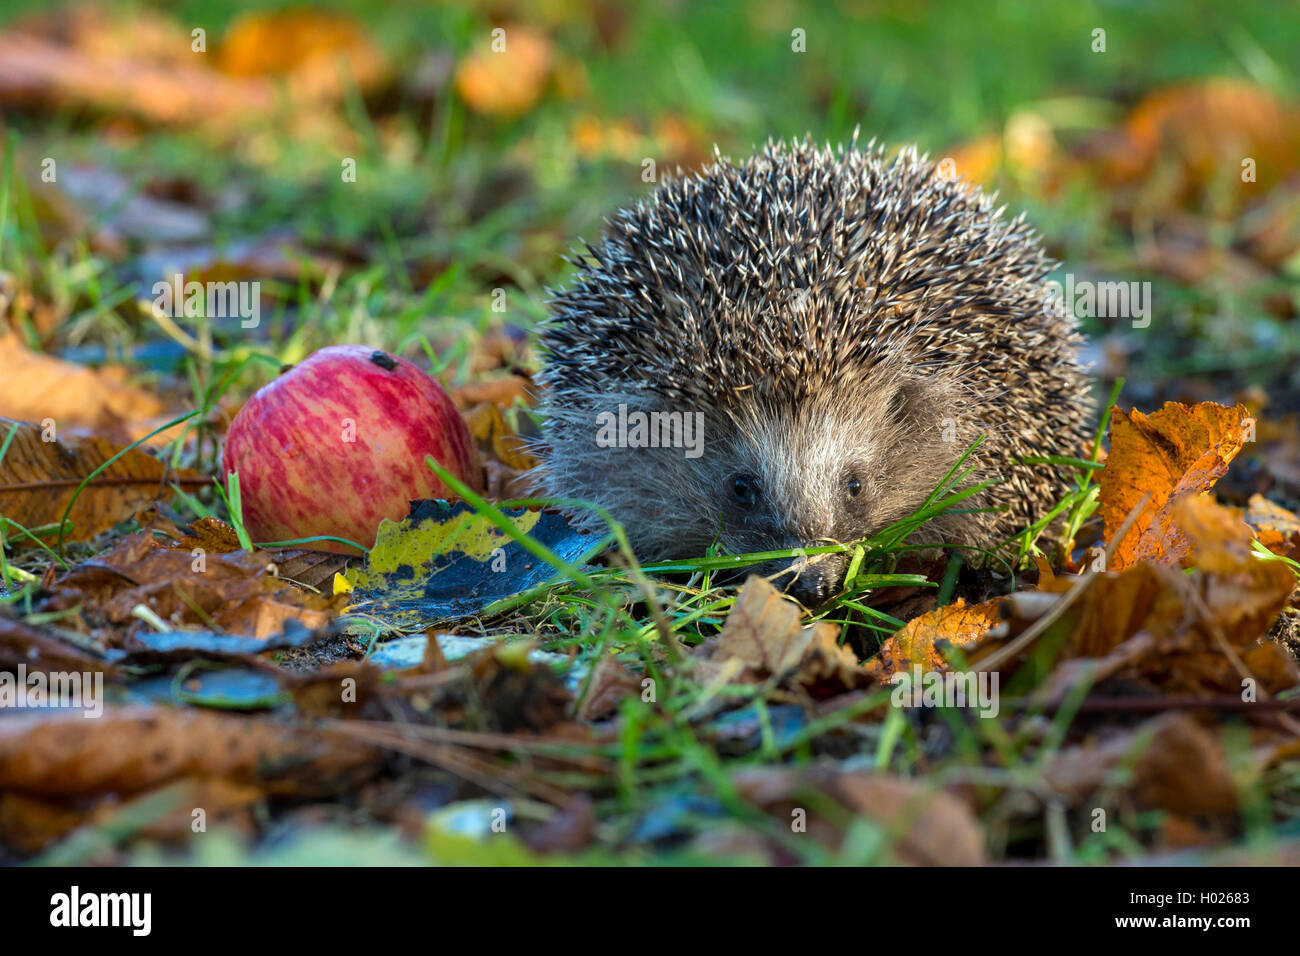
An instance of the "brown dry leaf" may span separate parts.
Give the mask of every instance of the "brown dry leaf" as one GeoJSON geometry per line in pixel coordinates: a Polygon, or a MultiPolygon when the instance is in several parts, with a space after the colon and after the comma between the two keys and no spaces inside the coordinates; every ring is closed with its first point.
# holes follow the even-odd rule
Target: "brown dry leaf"
{"type": "Polygon", "coordinates": [[[838,645],[839,627],[826,622],[804,626],[800,618],[801,606],[782,594],[764,577],[750,576],[741,590],[718,638],[697,649],[697,661],[703,672],[731,673],[752,681],[770,676],[779,676],[784,683],[798,685],[814,696],[821,697],[873,683],[850,649],[838,645]]]}
{"type": "Polygon", "coordinates": [[[284,796],[326,795],[347,791],[379,769],[381,753],[344,735],[311,726],[288,723],[269,717],[247,717],[189,708],[109,708],[96,720],[53,712],[14,715],[0,723],[0,791],[47,797],[140,792],[183,778],[220,778],[239,785],[259,787],[265,793],[284,796]]]}
{"type": "Polygon", "coordinates": [[[35,854],[85,823],[89,815],[85,810],[77,806],[67,806],[60,802],[42,800],[15,793],[0,793],[0,845],[20,855],[27,856],[35,854]]]}
{"type": "Polygon", "coordinates": [[[548,37],[526,26],[513,24],[503,27],[500,41],[494,38],[485,42],[458,64],[455,73],[455,85],[459,94],[473,111],[500,117],[512,117],[526,113],[539,101],[551,70],[553,51],[548,37]],[[493,43],[504,43],[504,49],[494,50],[493,43]]]}
{"type": "MultiPolygon", "coordinates": [[[[13,419],[36,422],[52,419],[59,430],[81,428],[127,445],[147,432],[133,434],[128,423],[159,417],[167,410],[164,404],[156,395],[127,383],[127,370],[119,368],[94,369],[28,350],[16,334],[11,332],[0,338],[0,366],[5,372],[0,378],[0,415],[13,419]]],[[[167,442],[173,436],[158,435],[158,441],[167,442]]]]}
{"type": "Polygon", "coordinates": [[[485,402],[494,403],[505,408],[518,404],[533,405],[532,384],[530,379],[520,375],[512,374],[508,376],[483,382],[469,383],[451,389],[450,394],[455,404],[462,412],[485,402]]]}
{"type": "Polygon", "coordinates": [[[508,424],[500,405],[493,402],[482,402],[463,414],[470,433],[478,444],[484,461],[497,460],[508,468],[521,472],[529,470],[538,464],[539,460],[527,451],[523,441],[508,424]]]}
{"type": "Polygon", "coordinates": [[[826,765],[799,768],[759,767],[740,770],[733,778],[738,794],[788,826],[798,810],[806,811],[808,834],[828,846],[838,847],[844,835],[836,822],[818,815],[815,810],[830,796],[855,816],[866,818],[881,826],[890,837],[892,849],[902,864],[976,866],[985,863],[984,840],[980,826],[967,806],[949,793],[930,790],[920,784],[894,777],[857,771],[843,772],[826,765]]]}
{"type": "MultiPolygon", "coordinates": [[[[0,418],[0,444],[13,428],[14,437],[0,465],[0,513],[30,529],[59,522],[84,478],[122,449],[101,438],[65,437],[57,441],[44,441],[41,425],[0,418]]],[[[137,448],[130,450],[86,486],[76,500],[69,517],[74,525],[64,540],[86,540],[128,518],[157,499],[172,496],[171,483],[194,489],[210,483],[210,479],[194,471],[170,469],[165,463],[137,448]]],[[[10,534],[10,541],[22,541],[20,537],[10,534]]]]}
{"type": "Polygon", "coordinates": [[[1238,226],[1239,242],[1249,253],[1254,260],[1269,268],[1281,270],[1288,261],[1300,251],[1300,179],[1293,178],[1273,188],[1265,200],[1249,209],[1240,219],[1238,226]]]}
{"type": "Polygon", "coordinates": [[[529,473],[510,468],[499,462],[489,459],[483,462],[484,483],[485,495],[491,500],[499,501],[518,500],[532,497],[536,490],[529,473]]]}
{"type": "Polygon", "coordinates": [[[1274,553],[1300,561],[1300,517],[1268,500],[1261,495],[1255,494],[1250,498],[1244,520],[1254,531],[1260,543],[1274,553]]]}
{"type": "Polygon", "coordinates": [[[332,584],[335,574],[346,570],[350,563],[350,558],[335,553],[303,549],[285,548],[260,552],[269,557],[275,568],[274,574],[280,579],[308,589],[313,589],[327,595],[332,593],[332,584]]]}
{"type": "MultiPolygon", "coordinates": [[[[233,126],[245,123],[250,114],[267,113],[275,104],[274,89],[266,82],[222,76],[192,53],[188,62],[158,62],[134,55],[132,40],[115,46],[79,48],[61,39],[12,30],[0,35],[0,101],[1,105],[34,108],[90,107],[122,117],[130,117],[167,125],[192,125],[197,119],[205,124],[233,126]]],[[[189,52],[188,41],[181,49],[189,52]]]]}
{"type": "Polygon", "coordinates": [[[798,664],[812,639],[811,628],[804,627],[801,621],[799,605],[780,594],[770,582],[758,576],[750,576],[740,591],[713,650],[714,656],[720,660],[736,658],[751,669],[769,674],[781,674],[798,664]]]}
{"type": "Polygon", "coordinates": [[[1197,495],[1177,500],[1170,510],[1174,526],[1186,536],[1188,543],[1187,564],[1200,571],[1233,574],[1250,565],[1254,532],[1235,509],[1220,505],[1207,495],[1197,495]]]}
{"type": "Polygon", "coordinates": [[[1276,504],[1259,494],[1254,494],[1249,500],[1244,520],[1257,534],[1267,531],[1274,531],[1283,537],[1290,537],[1300,533],[1300,517],[1293,512],[1276,504]]]}
{"type": "Polygon", "coordinates": [[[624,698],[642,693],[642,677],[629,670],[611,653],[600,658],[593,669],[590,685],[578,716],[584,720],[598,719],[615,710],[624,698]]]}
{"type": "Polygon", "coordinates": [[[102,658],[59,638],[20,621],[0,616],[0,672],[15,673],[19,663],[25,665],[29,672],[103,672],[111,677],[117,670],[102,658]]]}
{"type": "Polygon", "coordinates": [[[1151,719],[1135,729],[1123,731],[1102,743],[1091,741],[1061,750],[1047,767],[1042,777],[1050,789],[1077,804],[1104,787],[1119,785],[1122,769],[1137,755],[1132,774],[1133,794],[1142,805],[1184,815],[1231,814],[1237,809],[1237,790],[1226,754],[1217,735],[1186,713],[1167,713],[1151,719]]]}
{"type": "Polygon", "coordinates": [[[350,84],[366,91],[379,84],[387,73],[382,57],[361,26],[341,15],[302,10],[250,15],[235,23],[214,58],[194,50],[190,28],[152,12],[109,13],[95,5],[79,5],[65,12],[31,18],[0,35],[0,105],[34,108],[88,107],[115,117],[165,125],[194,126],[224,135],[246,128],[256,120],[273,120],[288,124],[296,134],[336,137],[347,130],[333,114],[318,108],[324,101],[339,101],[350,84]]]}
{"type": "Polygon", "coordinates": [[[592,842],[598,823],[594,804],[590,795],[583,791],[574,795],[564,807],[550,819],[535,829],[525,833],[524,838],[529,848],[538,853],[577,853],[588,847],[592,842]]]}
{"type": "Polygon", "coordinates": [[[344,599],[310,594],[287,584],[273,573],[275,552],[194,553],[191,549],[168,547],[151,534],[142,533],[121,539],[110,550],[75,567],[56,582],[53,595],[40,605],[43,609],[60,610],[80,606],[83,612],[92,611],[112,625],[143,626],[131,613],[140,604],[179,627],[203,626],[263,639],[279,632],[290,617],[312,630],[332,621],[344,599]]]}
{"type": "MultiPolygon", "coordinates": [[[[348,557],[332,553],[307,549],[281,548],[277,549],[262,549],[258,551],[274,569],[273,574],[283,580],[315,590],[329,591],[334,574],[348,567],[348,557]]],[[[190,524],[184,534],[172,530],[176,542],[170,547],[185,551],[200,548],[207,552],[221,554],[242,550],[235,529],[230,525],[214,517],[205,517],[190,524]]]]}
{"type": "Polygon", "coordinates": [[[257,787],[232,783],[219,779],[180,780],[161,791],[150,792],[124,802],[111,794],[90,802],[83,798],[67,800],[35,798],[16,793],[0,794],[0,844],[23,856],[39,853],[76,829],[85,826],[112,826],[115,821],[130,817],[138,803],[148,799],[152,808],[157,807],[156,796],[173,808],[137,831],[140,837],[154,841],[183,840],[193,837],[193,809],[201,806],[209,823],[219,821],[224,828],[235,826],[251,835],[252,827],[246,811],[264,799],[264,793],[257,787]]]}
{"type": "Polygon", "coordinates": [[[211,516],[198,519],[189,525],[184,535],[178,539],[174,547],[189,550],[198,547],[208,552],[221,554],[239,551],[242,547],[238,539],[238,535],[232,525],[211,516]]]}
{"type": "Polygon", "coordinates": [[[1043,178],[1055,172],[1061,161],[1055,135],[1049,123],[1040,115],[1030,110],[1020,110],[1010,116],[1002,132],[989,134],[957,146],[939,161],[941,170],[974,185],[989,185],[1003,169],[1018,177],[1043,178]],[[943,166],[946,160],[951,160],[951,166],[943,166]]]}
{"type": "Polygon", "coordinates": [[[1128,567],[1145,558],[1173,563],[1186,553],[1188,542],[1172,525],[1171,508],[1179,499],[1209,490],[1224,473],[1255,425],[1244,405],[1230,408],[1207,401],[1192,407],[1170,402],[1149,417],[1135,409],[1127,414],[1114,407],[1110,427],[1111,443],[1106,465],[1098,476],[1100,503],[1106,538],[1115,550],[1109,566],[1114,570],[1128,567]],[[1150,496],[1123,541],[1113,542],[1113,536],[1144,496],[1150,496]]]}
{"type": "MultiPolygon", "coordinates": [[[[1058,697],[1072,686],[1086,666],[1097,680],[1114,675],[1144,680],[1166,692],[1240,694],[1243,676],[1252,676],[1271,694],[1300,684],[1300,671],[1281,645],[1259,641],[1283,607],[1295,585],[1294,576],[1281,562],[1259,560],[1249,550],[1250,532],[1229,510],[1199,495],[1181,500],[1172,510],[1173,521],[1187,538],[1197,574],[1189,576],[1176,569],[1147,562],[1123,570],[1099,575],[1078,602],[1065,613],[1071,632],[1064,659],[1039,691],[1046,697],[1058,697]],[[1224,648],[1226,644],[1249,672],[1243,675],[1224,648]]],[[[1045,592],[1063,593],[1073,587],[1074,580],[1060,578],[1042,585],[1045,592]]]]}
{"type": "Polygon", "coordinates": [[[285,76],[293,97],[307,100],[340,98],[350,83],[364,91],[372,88],[385,74],[384,58],[360,23],[340,13],[304,8],[242,14],[229,26],[218,51],[216,64],[222,72],[236,77],[285,76]]]}
{"type": "Polygon", "coordinates": [[[91,56],[104,57],[120,54],[125,47],[135,55],[154,63],[181,65],[194,62],[190,29],[156,11],[130,6],[115,9],[92,0],[55,6],[15,22],[14,29],[25,34],[60,41],[91,56]]]}
{"type": "Polygon", "coordinates": [[[931,611],[912,620],[883,643],[877,656],[866,664],[867,671],[882,681],[889,681],[917,665],[926,671],[941,671],[949,669],[949,665],[935,645],[941,640],[964,649],[978,642],[1000,619],[1001,598],[968,607],[960,597],[954,603],[931,611]]]}
{"type": "Polygon", "coordinates": [[[1111,151],[1102,170],[1111,182],[1133,182],[1150,178],[1157,166],[1173,172],[1160,178],[1169,185],[1169,201],[1182,201],[1199,192],[1209,193],[1225,184],[1235,187],[1242,197],[1254,197],[1300,167],[1300,117],[1293,108],[1252,82],[1226,78],[1216,78],[1162,88],[1148,95],[1133,110],[1125,124],[1122,146],[1111,151]],[[1244,183],[1238,174],[1244,156],[1256,160],[1256,183],[1244,183]]]}
{"type": "Polygon", "coordinates": [[[1137,799],[1143,804],[1183,815],[1228,814],[1237,809],[1237,790],[1229,763],[1221,741],[1216,733],[1203,727],[1188,715],[1175,713],[1154,718],[1143,728],[1152,734],[1152,740],[1135,767],[1134,780],[1137,799]]]}

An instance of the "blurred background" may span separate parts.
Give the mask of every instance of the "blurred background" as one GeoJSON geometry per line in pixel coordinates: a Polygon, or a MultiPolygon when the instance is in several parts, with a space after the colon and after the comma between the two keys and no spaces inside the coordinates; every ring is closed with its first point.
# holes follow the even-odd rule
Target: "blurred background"
{"type": "MultiPolygon", "coordinates": [[[[451,383],[500,380],[532,368],[528,331],[544,313],[545,287],[565,281],[564,255],[579,236],[594,240],[608,211],[648,194],[649,180],[706,162],[714,150],[740,157],[769,137],[876,138],[893,145],[913,142],[1029,215],[1073,280],[1151,282],[1151,322],[1083,317],[1102,385],[1126,377],[1125,401],[1145,407],[1166,399],[1240,399],[1282,418],[1298,411],[1297,277],[1300,273],[1300,155],[1295,54],[1300,8],[1287,2],[934,3],[927,0],[615,3],[597,0],[439,4],[339,2],[301,6],[197,0],[177,3],[5,3],[0,41],[0,112],[6,152],[0,295],[9,366],[36,353],[91,368],[117,364],[128,382],[147,386],[167,408],[116,408],[127,436],[198,394],[234,404],[278,368],[329,342],[358,341],[427,356],[451,383]],[[262,319],[256,329],[218,318],[160,318],[147,306],[154,283],[180,273],[189,279],[259,281],[262,319]]],[[[26,418],[20,396],[0,392],[0,413],[26,418]]]]}

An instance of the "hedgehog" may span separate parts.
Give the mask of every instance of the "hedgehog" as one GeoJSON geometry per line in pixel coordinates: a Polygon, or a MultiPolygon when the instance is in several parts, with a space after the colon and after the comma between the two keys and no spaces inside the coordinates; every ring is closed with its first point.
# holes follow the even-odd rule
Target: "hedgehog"
{"type": "MultiPolygon", "coordinates": [[[[711,165],[664,181],[650,197],[606,220],[602,239],[566,260],[577,270],[566,290],[548,290],[549,312],[540,329],[538,465],[531,482],[542,494],[597,503],[623,525],[638,559],[656,561],[701,557],[711,545],[737,555],[861,541],[920,508],[970,448],[971,481],[995,483],[922,528],[908,543],[959,546],[988,554],[1047,512],[1068,488],[1059,469],[1022,460],[1083,449],[1091,411],[1088,379],[1078,360],[1080,336],[1046,278],[1054,267],[1023,215],[1008,221],[989,195],[953,176],[910,146],[891,156],[881,144],[858,145],[856,133],[848,147],[819,147],[810,139],[772,142],[738,165],[715,151],[711,165]]],[[[806,607],[821,605],[840,588],[848,556],[837,553],[757,565],[751,572],[768,574],[806,607]]],[[[604,531],[604,521],[594,509],[573,509],[571,519],[581,527],[604,531]]]]}

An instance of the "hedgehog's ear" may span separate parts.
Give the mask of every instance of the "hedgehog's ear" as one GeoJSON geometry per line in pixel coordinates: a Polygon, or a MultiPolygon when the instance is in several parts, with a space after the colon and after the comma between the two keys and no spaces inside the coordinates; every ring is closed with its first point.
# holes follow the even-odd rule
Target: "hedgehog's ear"
{"type": "Polygon", "coordinates": [[[889,421],[904,423],[918,434],[928,433],[928,429],[937,428],[944,419],[952,419],[956,414],[957,390],[953,384],[945,382],[935,376],[915,375],[905,375],[900,378],[890,400],[889,421]]]}
{"type": "Polygon", "coordinates": [[[899,380],[890,400],[889,412],[891,420],[910,420],[922,417],[929,403],[935,396],[935,388],[929,379],[919,376],[903,376],[899,380]]]}

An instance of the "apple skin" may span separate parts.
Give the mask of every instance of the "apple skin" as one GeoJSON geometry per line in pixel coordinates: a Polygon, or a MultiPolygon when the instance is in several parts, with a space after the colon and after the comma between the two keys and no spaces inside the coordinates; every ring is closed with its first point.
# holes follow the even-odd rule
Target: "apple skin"
{"type": "MultiPolygon", "coordinates": [[[[464,421],[443,387],[415,364],[368,346],[342,345],[323,348],[283,373],[252,396],[235,416],[225,439],[222,475],[238,472],[244,523],[253,542],[271,542],[329,534],[370,546],[382,519],[402,520],[408,513],[410,500],[454,496],[424,463],[427,454],[476,491],[483,485],[477,449],[464,421]]],[[[355,555],[355,549],[333,542],[310,542],[311,548],[355,555]]]]}

